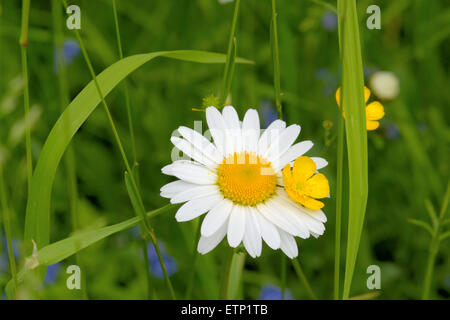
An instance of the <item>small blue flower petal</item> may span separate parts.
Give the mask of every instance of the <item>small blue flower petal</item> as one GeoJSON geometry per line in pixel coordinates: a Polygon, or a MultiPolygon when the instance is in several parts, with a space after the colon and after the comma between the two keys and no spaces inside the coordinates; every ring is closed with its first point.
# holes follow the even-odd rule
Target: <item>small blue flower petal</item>
{"type": "MultiPolygon", "coordinates": [[[[259,298],[259,300],[282,300],[282,292],[281,288],[278,287],[273,285],[265,285],[261,290],[259,298]]],[[[288,289],[285,289],[285,295],[284,300],[293,300],[293,297],[291,293],[288,289]]]]}
{"type": "Polygon", "coordinates": [[[278,113],[274,105],[270,99],[263,99],[260,104],[260,105],[262,120],[263,127],[266,128],[274,121],[278,119],[278,113]]]}
{"type": "Polygon", "coordinates": [[[47,267],[44,283],[48,285],[55,283],[57,279],[61,268],[61,265],[58,261],[58,263],[50,265],[47,267]]]}
{"type": "Polygon", "coordinates": [[[331,11],[327,11],[322,17],[322,25],[324,29],[328,31],[332,31],[336,30],[337,26],[337,17],[335,13],[331,11]]]}
{"type": "MultiPolygon", "coordinates": [[[[81,50],[79,46],[77,41],[73,40],[66,40],[65,39],[64,44],[62,49],[64,58],[64,62],[66,66],[72,63],[76,56],[80,54],[81,50]]],[[[54,68],[55,72],[58,72],[59,68],[58,66],[60,57],[60,56],[55,48],[54,53],[54,68]]]]}
{"type": "MultiPolygon", "coordinates": [[[[158,256],[154,247],[151,243],[147,247],[148,258],[150,266],[150,270],[153,275],[158,278],[164,278],[164,274],[159,261],[158,256]]],[[[177,271],[178,267],[177,262],[170,256],[165,252],[165,247],[163,243],[158,242],[161,253],[167,272],[170,277],[172,275],[177,271]]]]}

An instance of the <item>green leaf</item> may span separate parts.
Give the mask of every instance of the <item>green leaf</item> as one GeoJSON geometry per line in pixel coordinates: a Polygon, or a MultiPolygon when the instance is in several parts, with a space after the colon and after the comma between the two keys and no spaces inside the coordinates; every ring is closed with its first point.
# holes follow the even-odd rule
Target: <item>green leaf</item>
{"type": "Polygon", "coordinates": [[[238,293],[241,281],[242,272],[244,267],[245,260],[246,254],[243,252],[235,252],[233,255],[230,268],[227,286],[227,294],[226,299],[233,300],[238,298],[238,293]]]}
{"type": "Polygon", "coordinates": [[[445,239],[450,237],[450,231],[448,231],[440,235],[439,240],[441,241],[445,240],[445,239]]]}
{"type": "Polygon", "coordinates": [[[381,293],[382,292],[378,290],[376,291],[367,293],[359,295],[354,296],[349,298],[351,300],[369,300],[377,298],[381,293]]]}
{"type": "MultiPolygon", "coordinates": [[[[50,237],[50,213],[51,193],[56,171],[62,157],[73,136],[99,104],[101,100],[93,81],[90,81],[88,85],[78,94],[65,110],[52,129],[40,154],[31,183],[30,193],[28,199],[25,222],[25,232],[24,239],[28,247],[26,252],[31,253],[31,240],[35,241],[38,249],[48,245],[50,237]]],[[[157,57],[164,57],[181,60],[202,63],[224,63],[226,58],[223,54],[201,51],[179,50],[177,51],[165,51],[134,55],[118,61],[107,68],[97,76],[98,83],[105,97],[125,78],[132,72],[147,62],[157,57]]],[[[243,63],[252,63],[248,60],[236,58],[236,62],[243,63]]]]}
{"type": "Polygon", "coordinates": [[[368,163],[366,121],[365,112],[363,67],[361,53],[359,31],[355,0],[338,0],[337,4],[338,10],[338,19],[341,61],[342,67],[342,107],[345,112],[345,121],[349,175],[349,203],[348,236],[346,256],[346,267],[345,272],[343,298],[348,300],[363,226],[368,194],[368,163]]]}
{"type": "Polygon", "coordinates": [[[434,207],[429,199],[426,199],[425,202],[425,206],[427,210],[427,214],[428,213],[430,218],[432,222],[434,227],[436,227],[438,224],[438,217],[436,212],[434,208],[434,207]]]}
{"type": "MultiPolygon", "coordinates": [[[[22,281],[27,273],[31,270],[36,268],[39,266],[47,266],[61,261],[75,254],[93,244],[114,234],[132,227],[143,221],[141,217],[135,217],[122,222],[101,228],[79,231],[72,236],[45,246],[38,250],[25,260],[28,261],[18,274],[18,281],[22,281]]],[[[147,218],[154,217],[176,206],[177,205],[170,204],[147,213],[147,218]]],[[[12,292],[14,283],[11,279],[7,285],[6,292],[12,292]]]]}
{"type": "Polygon", "coordinates": [[[434,234],[434,232],[431,226],[425,222],[420,220],[412,219],[408,219],[408,222],[415,225],[423,228],[429,232],[432,237],[434,234]]]}

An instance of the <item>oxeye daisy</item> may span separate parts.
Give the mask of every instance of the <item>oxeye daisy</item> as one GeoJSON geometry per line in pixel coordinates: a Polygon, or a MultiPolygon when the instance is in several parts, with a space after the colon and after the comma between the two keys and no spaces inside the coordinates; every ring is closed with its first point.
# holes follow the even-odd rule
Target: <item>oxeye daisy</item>
{"type": "MultiPolygon", "coordinates": [[[[383,118],[385,114],[383,105],[379,101],[374,101],[366,105],[366,129],[369,131],[376,130],[379,126],[379,120],[383,118]]],[[[364,89],[364,93],[365,103],[369,100],[371,93],[370,88],[369,90],[365,85],[364,89]]],[[[338,88],[336,92],[336,102],[340,108],[340,88],[338,88]]],[[[343,110],[344,117],[345,115],[343,110]]]]}
{"type": "Polygon", "coordinates": [[[298,256],[298,248],[294,237],[308,238],[312,234],[315,238],[323,234],[327,218],[322,210],[323,203],[315,200],[329,195],[328,180],[316,171],[328,165],[324,158],[302,156],[314,145],[311,141],[305,141],[294,144],[300,132],[300,126],[294,124],[289,126],[282,120],[274,120],[261,135],[259,115],[255,109],[249,109],[241,122],[235,109],[231,106],[225,106],[222,112],[212,106],[206,109],[206,119],[213,142],[196,131],[182,126],[177,129],[181,137],[171,137],[172,144],[193,160],[177,160],[161,169],[164,174],[174,176],[180,180],[169,183],[161,188],[161,196],[169,198],[172,203],[184,203],[178,210],[175,217],[178,222],[188,221],[207,213],[201,225],[201,236],[197,248],[200,253],[204,254],[212,250],[226,237],[231,247],[237,247],[242,243],[251,257],[261,256],[263,240],[272,250],[280,249],[291,258],[298,256]]]}

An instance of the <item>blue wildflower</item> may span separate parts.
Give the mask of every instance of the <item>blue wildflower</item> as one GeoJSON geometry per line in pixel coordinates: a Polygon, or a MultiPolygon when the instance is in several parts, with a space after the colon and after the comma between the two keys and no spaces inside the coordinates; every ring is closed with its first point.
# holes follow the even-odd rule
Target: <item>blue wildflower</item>
{"type": "Polygon", "coordinates": [[[335,13],[331,11],[327,11],[322,17],[322,24],[323,28],[327,31],[334,31],[337,27],[337,17],[335,13]]]}
{"type": "MultiPolygon", "coordinates": [[[[150,270],[153,275],[158,278],[163,278],[164,274],[159,261],[158,256],[154,247],[151,243],[147,247],[148,258],[150,266],[150,270]]],[[[170,276],[176,272],[178,268],[176,261],[170,256],[165,252],[165,247],[163,243],[158,242],[159,246],[162,256],[168,275],[170,276]]]]}
{"type": "Polygon", "coordinates": [[[48,266],[46,272],[44,283],[45,284],[49,285],[55,283],[58,277],[61,267],[61,263],[58,262],[58,263],[53,264],[48,266]]]}
{"type": "Polygon", "coordinates": [[[263,127],[266,128],[274,121],[278,118],[278,114],[276,109],[273,103],[270,99],[263,99],[260,103],[261,114],[262,116],[263,127]]]}
{"type": "Polygon", "coordinates": [[[130,235],[134,238],[136,239],[140,239],[142,238],[140,230],[138,226],[135,226],[129,229],[129,231],[130,235]]]}
{"type": "MultiPolygon", "coordinates": [[[[5,272],[8,270],[9,266],[9,256],[7,244],[7,240],[5,236],[3,236],[2,239],[2,247],[1,245],[2,250],[0,256],[0,272],[5,272]]],[[[12,246],[15,259],[17,260],[19,254],[17,242],[15,239],[12,239],[12,246]]]]}
{"type": "Polygon", "coordinates": [[[388,139],[391,140],[395,140],[399,138],[400,134],[400,133],[399,129],[397,125],[393,123],[388,123],[386,126],[385,130],[385,134],[388,139]]]}
{"type": "MultiPolygon", "coordinates": [[[[73,40],[65,40],[64,43],[62,50],[63,52],[64,61],[63,61],[65,65],[69,65],[75,58],[75,57],[79,55],[81,51],[77,41],[73,40]]],[[[58,64],[61,62],[59,61],[61,54],[60,56],[55,48],[54,53],[54,69],[57,73],[59,69],[58,64]]]]}
{"type": "Polygon", "coordinates": [[[316,69],[315,78],[323,82],[323,88],[322,92],[324,96],[329,96],[333,95],[339,82],[339,72],[337,73],[330,72],[328,69],[324,68],[316,69]]]}
{"type": "MultiPolygon", "coordinates": [[[[259,300],[282,300],[282,292],[281,288],[278,287],[273,285],[265,285],[261,290],[259,298],[259,300]]],[[[284,300],[293,300],[293,297],[291,293],[288,289],[285,289],[285,295],[284,300]]]]}

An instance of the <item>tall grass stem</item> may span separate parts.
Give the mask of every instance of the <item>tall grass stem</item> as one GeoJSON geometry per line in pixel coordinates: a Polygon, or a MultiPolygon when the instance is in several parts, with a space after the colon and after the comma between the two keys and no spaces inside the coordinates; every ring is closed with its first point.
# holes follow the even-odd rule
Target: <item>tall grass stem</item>
{"type": "MultiPolygon", "coordinates": [[[[74,32],[87,65],[101,100],[116,142],[123,160],[127,172],[129,172],[129,178],[131,182],[133,190],[137,196],[140,208],[139,213],[141,213],[143,223],[142,226],[146,231],[147,234],[151,239],[154,246],[165,277],[166,283],[173,299],[175,299],[175,294],[163,260],[156,237],[152,228],[151,227],[145,214],[145,208],[142,201],[142,197],[139,191],[133,172],[131,168],[113,119],[98,82],[90,59],[80,34],[78,30],[74,28],[74,32]]],[[[67,1],[63,0],[64,5],[67,9],[67,1]]]]}

